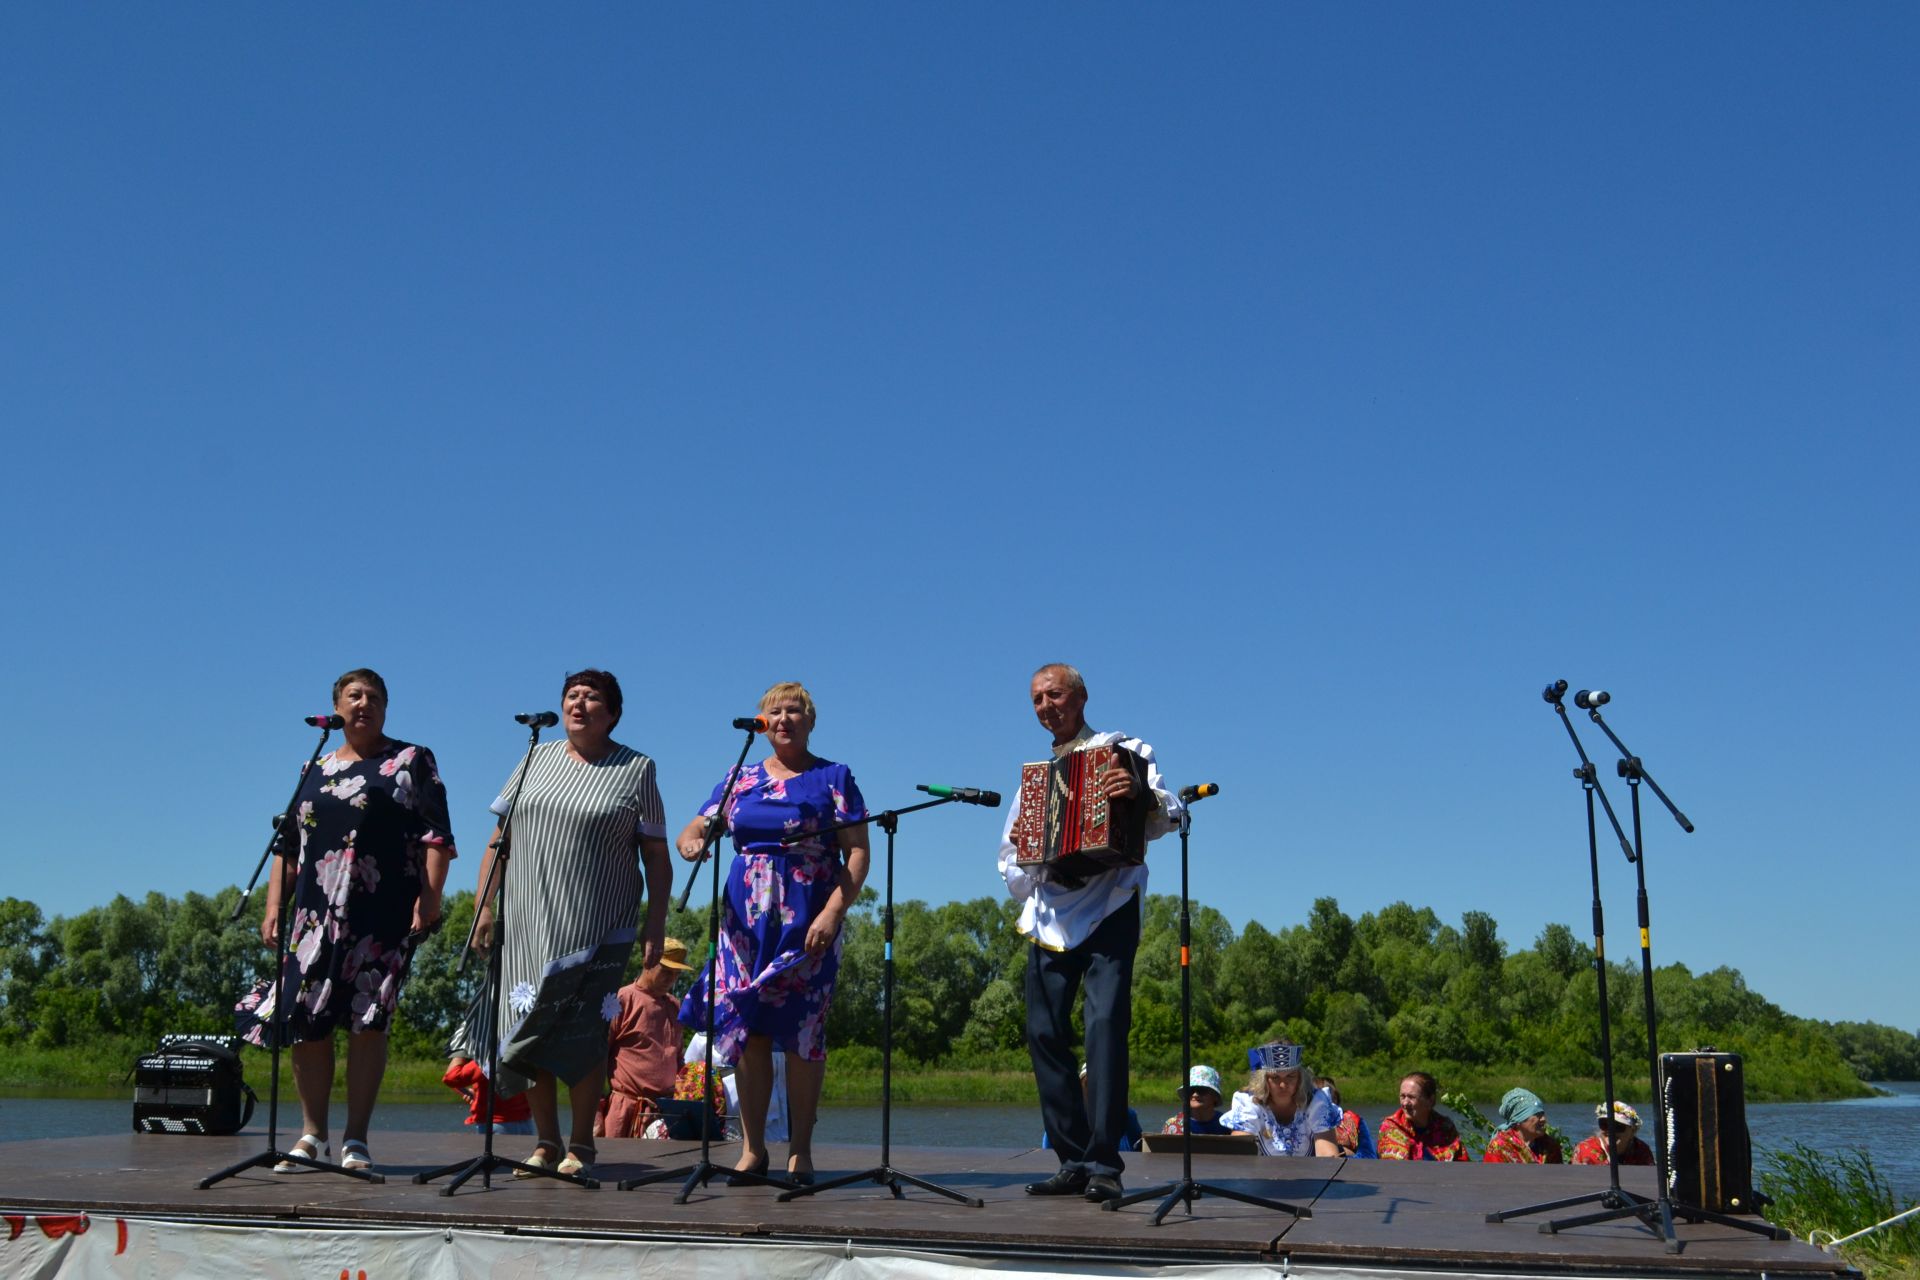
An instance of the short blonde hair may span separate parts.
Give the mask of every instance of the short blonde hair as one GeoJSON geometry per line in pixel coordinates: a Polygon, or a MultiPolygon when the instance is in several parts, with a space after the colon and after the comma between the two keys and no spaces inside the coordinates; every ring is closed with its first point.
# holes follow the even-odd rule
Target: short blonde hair
{"type": "Polygon", "coordinates": [[[758,705],[759,711],[764,712],[777,703],[791,700],[798,701],[802,706],[809,721],[817,720],[817,713],[814,701],[805,687],[798,682],[789,681],[774,684],[762,696],[758,705]]]}

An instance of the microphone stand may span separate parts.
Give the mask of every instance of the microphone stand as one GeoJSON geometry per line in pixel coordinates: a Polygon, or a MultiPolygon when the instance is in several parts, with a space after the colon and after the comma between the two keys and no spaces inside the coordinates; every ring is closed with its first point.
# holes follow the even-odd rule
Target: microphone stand
{"type": "MultiPolygon", "coordinates": [[[[1604,949],[1604,919],[1598,867],[1597,832],[1594,803],[1597,795],[1630,862],[1636,857],[1598,780],[1597,770],[1587,756],[1564,706],[1565,680],[1548,686],[1542,695],[1559,716],[1581,763],[1571,774],[1581,784],[1585,799],[1592,899],[1591,903],[1606,1113],[1611,1118],[1616,1098],[1613,1070],[1607,964],[1604,949]]],[[[1678,1252],[1669,1218],[1656,1225],[1653,1201],[1621,1188],[1617,1155],[1608,1142],[1608,1189],[1486,1214],[1485,1222],[1496,1223],[1515,1217],[1593,1203],[1605,1206],[1603,1213],[1576,1218],[1556,1220],[1540,1225],[1540,1232],[1551,1234],[1568,1227],[1625,1216],[1637,1216],[1667,1241],[1669,1252],[1678,1252]]]]}
{"type": "MultiPolygon", "coordinates": [[[[1150,1219],[1157,1227],[1176,1203],[1184,1201],[1187,1215],[1193,1215],[1193,1201],[1207,1194],[1304,1218],[1313,1216],[1308,1208],[1232,1190],[1216,1184],[1196,1182],[1192,1176],[1191,1069],[1191,1011],[1189,841],[1192,820],[1191,805],[1203,797],[1196,795],[1195,800],[1183,807],[1180,823],[1181,863],[1180,960],[1182,1008],[1182,1078],[1184,1082],[1180,1091],[1183,1107],[1181,1119],[1183,1168],[1182,1177],[1176,1182],[1134,1192],[1102,1203],[1102,1209],[1111,1210],[1163,1196],[1150,1219]]],[[[1311,1099],[1302,1099],[1300,1105],[1305,1106],[1311,1099]]]]}
{"type": "Polygon", "coordinates": [[[949,795],[784,839],[781,843],[786,846],[872,821],[886,832],[886,889],[883,922],[884,943],[882,1012],[883,1016],[881,1143],[880,1163],[864,1170],[781,1192],[777,1199],[783,1202],[866,1181],[887,1188],[895,1201],[903,1198],[902,1182],[974,1208],[984,1208],[984,1200],[964,1194],[892,1167],[890,1141],[894,974],[893,935],[894,930],[893,877],[895,839],[900,816],[953,802],[962,797],[949,795]]]}
{"type": "Polygon", "coordinates": [[[1763,1221],[1756,1223],[1669,1198],[1669,1163],[1664,1098],[1657,1045],[1657,1019],[1650,948],[1650,916],[1645,874],[1644,847],[1639,786],[1643,781],[1653,790],[1685,833],[1691,834],[1695,828],[1645,769],[1641,759],[1632,753],[1604,720],[1597,707],[1588,706],[1588,714],[1614,744],[1623,758],[1615,764],[1618,775],[1626,780],[1630,793],[1643,989],[1649,1073],[1655,1119],[1657,1194],[1651,1205],[1627,1206],[1543,1226],[1542,1231],[1614,1220],[1628,1215],[1639,1217],[1653,1230],[1655,1212],[1668,1252],[1679,1252],[1673,1222],[1676,1216],[1692,1223],[1708,1222],[1779,1240],[1791,1239],[1791,1233],[1763,1221]]]}
{"type": "Polygon", "coordinates": [[[507,870],[511,855],[511,831],[534,751],[540,741],[541,723],[531,723],[529,741],[502,826],[488,877],[475,901],[474,918],[458,970],[462,975],[477,943],[482,910],[498,888],[499,906],[495,912],[493,936],[488,947],[486,993],[490,1015],[487,1020],[488,1067],[480,1096],[484,1111],[482,1155],[467,1161],[459,1161],[414,1175],[412,1181],[420,1186],[451,1173],[457,1175],[439,1193],[449,1197],[476,1174],[481,1176],[484,1189],[491,1190],[491,1172],[506,1167],[529,1177],[542,1177],[570,1183],[589,1189],[599,1189],[597,1178],[563,1173],[556,1168],[542,1167],[495,1154],[495,1090],[499,1064],[501,1033],[499,1010],[503,945],[507,918],[507,870]]]}
{"type": "MultiPolygon", "coordinates": [[[[292,894],[287,887],[283,862],[282,890],[274,960],[274,1008],[270,1049],[270,1079],[267,1146],[264,1151],[201,1180],[197,1185],[201,1191],[250,1168],[268,1168],[287,1162],[311,1170],[345,1175],[372,1183],[384,1183],[384,1176],[369,1170],[352,1169],[279,1149],[277,1125],[278,1091],[282,1045],[285,1038],[287,999],[291,985],[285,972],[288,953],[292,894]]],[[[239,919],[277,843],[285,837],[297,838],[296,806],[300,795],[329,738],[331,728],[323,723],[320,737],[306,766],[302,769],[285,810],[274,822],[274,831],[229,921],[239,919]]]]}
{"type": "MultiPolygon", "coordinates": [[[[722,790],[719,808],[706,819],[703,851],[692,870],[678,906],[684,911],[700,870],[699,860],[712,859],[706,978],[705,1062],[700,1159],[695,1163],[646,1173],[615,1184],[622,1192],[653,1182],[685,1177],[672,1203],[686,1204],[695,1187],[708,1185],[715,1174],[723,1171],[711,1161],[712,1136],[716,1126],[713,1112],[715,1087],[714,1052],[720,897],[719,857],[715,847],[728,826],[728,806],[733,800],[733,789],[759,729],[748,728],[740,753],[722,790]]],[[[752,1170],[727,1170],[726,1186],[759,1185],[792,1186],[787,1180],[752,1170]]]]}

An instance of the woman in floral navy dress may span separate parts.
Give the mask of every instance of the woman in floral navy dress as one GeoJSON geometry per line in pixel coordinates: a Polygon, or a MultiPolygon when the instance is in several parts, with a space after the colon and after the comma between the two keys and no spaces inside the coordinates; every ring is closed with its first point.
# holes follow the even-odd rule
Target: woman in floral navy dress
{"type": "MultiPolygon", "coordinates": [[[[815,704],[804,686],[791,682],[773,685],[759,701],[773,755],[742,770],[723,809],[738,853],[729,870],[720,936],[715,1052],[736,1065],[744,1143],[738,1170],[763,1174],[768,1165],[765,1125],[773,1078],[772,1050],[785,1052],[790,1130],[788,1174],[798,1183],[813,1182],[811,1140],[825,1069],[825,1021],[840,960],[842,922],[867,877],[870,855],[865,823],[782,849],[780,839],[867,816],[863,800],[848,766],[815,757],[807,746],[816,720],[815,704]]],[[[722,810],[723,778],[698,816],[678,835],[681,856],[696,861],[704,850],[706,818],[722,810]]],[[[704,976],[686,998],[679,1019],[697,1029],[705,1026],[707,991],[704,976]]]]}
{"type": "MultiPolygon", "coordinates": [[[[384,736],[387,688],[377,672],[356,668],[334,682],[333,708],[344,719],[343,744],[325,756],[303,781],[296,806],[300,844],[297,874],[281,846],[269,877],[261,937],[275,945],[286,892],[294,894],[285,982],[292,999],[286,1018],[286,1035],[303,1116],[303,1134],[291,1153],[317,1159],[328,1156],[328,1101],[334,1077],[334,1031],[348,1031],[347,1102],[341,1157],[345,1168],[370,1168],[366,1137],[386,1062],[387,1030],[416,945],[440,922],[442,893],[449,862],[455,855],[446,794],[430,750],[384,736]]],[[[249,1041],[264,1046],[273,1030],[275,983],[264,979],[236,1007],[236,1025],[249,1041]]],[[[299,1172],[302,1167],[284,1161],[275,1172],[299,1172]]]]}

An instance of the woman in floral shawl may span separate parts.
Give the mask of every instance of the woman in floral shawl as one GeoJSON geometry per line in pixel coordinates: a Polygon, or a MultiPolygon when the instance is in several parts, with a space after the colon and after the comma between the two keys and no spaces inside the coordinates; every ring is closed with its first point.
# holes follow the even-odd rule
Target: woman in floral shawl
{"type": "MultiPolygon", "coordinates": [[[[782,839],[867,816],[863,799],[847,766],[815,757],[808,746],[816,715],[811,695],[797,682],[770,687],[759,703],[773,755],[742,770],[727,796],[725,778],[676,842],[683,857],[696,861],[705,849],[708,816],[723,812],[738,852],[729,870],[719,944],[718,998],[714,1008],[715,1052],[736,1066],[743,1145],[738,1172],[763,1175],[769,1163],[764,1128],[773,1080],[772,1050],[785,1051],[790,1125],[788,1175],[802,1185],[813,1180],[811,1138],[825,1072],[825,1022],[840,958],[841,926],[867,875],[870,857],[865,823],[783,848],[782,839]]],[[[706,982],[704,976],[685,1000],[679,1019],[694,1028],[706,1026],[706,982]]]]}
{"type": "MultiPolygon", "coordinates": [[[[328,1101],[334,1077],[334,1031],[348,1031],[347,1104],[340,1163],[365,1170],[372,1162],[365,1142],[386,1061],[387,1030],[416,945],[440,923],[442,892],[453,849],[446,794],[430,750],[384,736],[388,692],[380,675],[358,668],[341,676],[333,686],[333,708],[344,720],[343,742],[304,777],[296,804],[299,846],[297,871],[286,851],[286,832],[276,844],[276,862],[268,878],[262,939],[276,945],[285,895],[293,894],[293,916],[282,989],[287,991],[286,1031],[303,1117],[303,1134],[290,1153],[316,1159],[329,1156],[328,1101]]],[[[249,1041],[266,1046],[275,1022],[275,983],[263,979],[236,1007],[236,1026],[249,1041]]],[[[300,1172],[301,1166],[283,1161],[274,1172],[300,1172]]]]}

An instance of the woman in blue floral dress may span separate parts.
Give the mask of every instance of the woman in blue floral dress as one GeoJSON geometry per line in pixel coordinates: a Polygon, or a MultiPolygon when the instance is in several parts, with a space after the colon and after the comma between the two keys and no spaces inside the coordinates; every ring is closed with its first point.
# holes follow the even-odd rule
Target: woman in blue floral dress
{"type": "MultiPolygon", "coordinates": [[[[801,1183],[813,1181],[811,1139],[825,1070],[825,1023],[840,960],[842,922],[866,879],[870,858],[865,824],[783,848],[781,839],[867,816],[863,801],[848,766],[818,758],[807,747],[817,714],[809,692],[796,682],[770,687],[759,703],[773,755],[740,771],[723,811],[737,852],[728,874],[719,942],[718,995],[714,1011],[716,1053],[736,1066],[744,1144],[738,1170],[764,1173],[768,1164],[765,1125],[773,1078],[772,1051],[785,1052],[790,1132],[788,1174],[801,1183]]],[[[707,818],[723,810],[724,778],[700,813],[680,834],[677,844],[683,857],[696,861],[704,850],[707,818]]],[[[705,1027],[707,993],[704,975],[684,1001],[679,1019],[696,1028],[705,1027]]]]}
{"type": "MultiPolygon", "coordinates": [[[[442,890],[454,852],[445,790],[430,750],[384,736],[387,690],[377,672],[356,668],[334,684],[334,709],[345,720],[342,745],[320,759],[302,783],[296,806],[299,840],[298,870],[281,846],[268,879],[262,939],[276,944],[283,900],[291,890],[293,905],[284,983],[290,997],[285,1026],[303,1115],[303,1135],[291,1152],[311,1158],[328,1156],[328,1101],[334,1074],[334,1032],[348,1031],[347,1106],[340,1163],[351,1168],[370,1167],[366,1138],[386,1060],[386,1033],[417,943],[440,922],[442,890]]],[[[236,1027],[252,1043],[266,1045],[274,1029],[275,983],[263,979],[236,1007],[236,1027]]],[[[275,1172],[298,1172],[302,1167],[284,1162],[275,1172]]]]}

